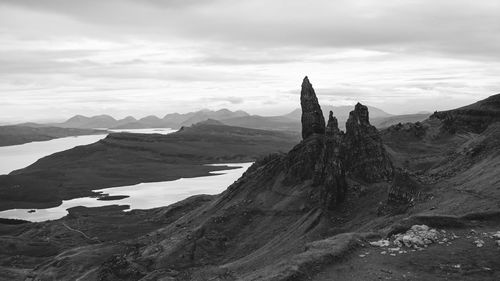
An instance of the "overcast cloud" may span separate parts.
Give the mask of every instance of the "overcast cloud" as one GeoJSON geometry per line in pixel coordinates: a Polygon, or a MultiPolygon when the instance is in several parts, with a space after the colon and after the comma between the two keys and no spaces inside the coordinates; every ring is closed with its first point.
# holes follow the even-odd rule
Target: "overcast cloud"
{"type": "Polygon", "coordinates": [[[301,80],[305,74],[310,77],[322,103],[345,105],[360,101],[396,114],[447,109],[467,104],[500,92],[500,1],[426,0],[361,1],[229,0],[173,0],[167,1],[141,0],[0,0],[0,122],[63,119],[75,114],[92,115],[106,113],[120,118],[129,115],[140,117],[152,114],[163,115],[170,112],[185,112],[204,108],[217,109],[224,107],[234,110],[241,109],[251,113],[267,115],[283,114],[297,107],[301,80]]]}

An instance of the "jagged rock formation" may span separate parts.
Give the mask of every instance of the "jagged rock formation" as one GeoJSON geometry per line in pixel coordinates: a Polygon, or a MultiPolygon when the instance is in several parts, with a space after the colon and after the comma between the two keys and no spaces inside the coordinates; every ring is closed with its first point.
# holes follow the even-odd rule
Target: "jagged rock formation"
{"type": "Polygon", "coordinates": [[[325,134],[325,123],[322,111],[319,104],[314,90],[307,76],[303,80],[301,92],[301,99],[302,115],[301,119],[302,127],[302,136],[304,140],[310,136],[314,134],[325,134]]]}
{"type": "Polygon", "coordinates": [[[319,161],[316,166],[314,184],[317,185],[321,185],[322,187],[319,193],[323,206],[332,207],[343,201],[345,198],[347,190],[347,184],[345,176],[345,170],[342,158],[342,150],[343,144],[342,142],[344,134],[339,129],[337,119],[333,116],[333,112],[330,110],[328,123],[326,128],[324,148],[319,161]]]}
{"type": "Polygon", "coordinates": [[[349,118],[346,124],[346,133],[344,139],[345,162],[346,168],[352,176],[362,179],[369,182],[374,182],[384,180],[392,179],[393,169],[392,164],[385,150],[378,130],[369,123],[369,115],[367,107],[357,102],[354,110],[350,114],[349,118]]]}

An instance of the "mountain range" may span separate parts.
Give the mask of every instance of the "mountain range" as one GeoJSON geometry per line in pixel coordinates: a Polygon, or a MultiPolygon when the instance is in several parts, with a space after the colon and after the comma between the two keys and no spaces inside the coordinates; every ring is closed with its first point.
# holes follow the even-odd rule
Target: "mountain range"
{"type": "MultiPolygon", "coordinates": [[[[251,115],[244,111],[233,111],[226,109],[222,109],[215,111],[205,109],[200,111],[185,113],[171,113],[166,115],[162,118],[152,115],[137,119],[131,116],[118,120],[108,115],[101,115],[89,117],[77,115],[61,123],[42,124],[32,123],[25,123],[19,125],[34,127],[42,127],[49,126],[67,128],[98,129],[131,129],[154,128],[168,128],[177,129],[210,119],[221,121],[223,124],[256,129],[291,131],[300,131],[301,109],[297,109],[285,115],[269,116],[251,115]]],[[[431,113],[423,113],[408,115],[392,115],[378,108],[369,106],[371,122],[377,127],[387,127],[399,123],[422,121],[428,117],[431,113]]],[[[337,117],[342,128],[344,123],[348,119],[351,106],[323,106],[326,112],[332,111],[337,117]]]]}

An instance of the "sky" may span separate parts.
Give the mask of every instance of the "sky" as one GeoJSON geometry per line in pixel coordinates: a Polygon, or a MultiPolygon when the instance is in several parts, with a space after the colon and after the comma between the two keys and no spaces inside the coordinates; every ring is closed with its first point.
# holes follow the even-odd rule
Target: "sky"
{"type": "Polygon", "coordinates": [[[109,114],[119,119],[129,115],[137,117],[209,109],[244,110],[252,114],[269,115],[285,114],[299,106],[300,87],[303,77],[307,75],[315,88],[321,105],[351,105],[359,102],[378,107],[392,114],[399,114],[450,109],[468,104],[500,92],[500,0],[467,1],[461,0],[300,0],[106,0],[0,0],[0,123],[64,120],[76,114],[90,115],[109,114]]]}

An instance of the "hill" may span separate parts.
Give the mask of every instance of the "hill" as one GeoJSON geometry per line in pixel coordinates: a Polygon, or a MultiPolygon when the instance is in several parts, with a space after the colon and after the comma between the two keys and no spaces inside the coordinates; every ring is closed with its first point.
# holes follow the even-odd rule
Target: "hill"
{"type": "Polygon", "coordinates": [[[53,139],[71,136],[87,135],[96,134],[104,134],[108,132],[101,130],[79,129],[70,128],[50,127],[35,127],[12,125],[8,126],[0,126],[0,146],[5,146],[22,144],[31,142],[36,141],[45,141],[53,139]]]}
{"type": "Polygon", "coordinates": [[[413,123],[420,122],[425,120],[431,116],[431,113],[423,113],[419,114],[413,114],[399,115],[395,115],[387,117],[383,117],[373,118],[372,120],[372,124],[376,127],[380,129],[386,128],[399,123],[413,123]]]}
{"type": "Polygon", "coordinates": [[[459,131],[471,131],[477,133],[481,133],[492,123],[500,121],[500,94],[499,94],[488,97],[488,98],[467,106],[462,107],[457,109],[439,112],[436,112],[431,116],[438,119],[443,122],[443,129],[451,133],[459,131]]]}

